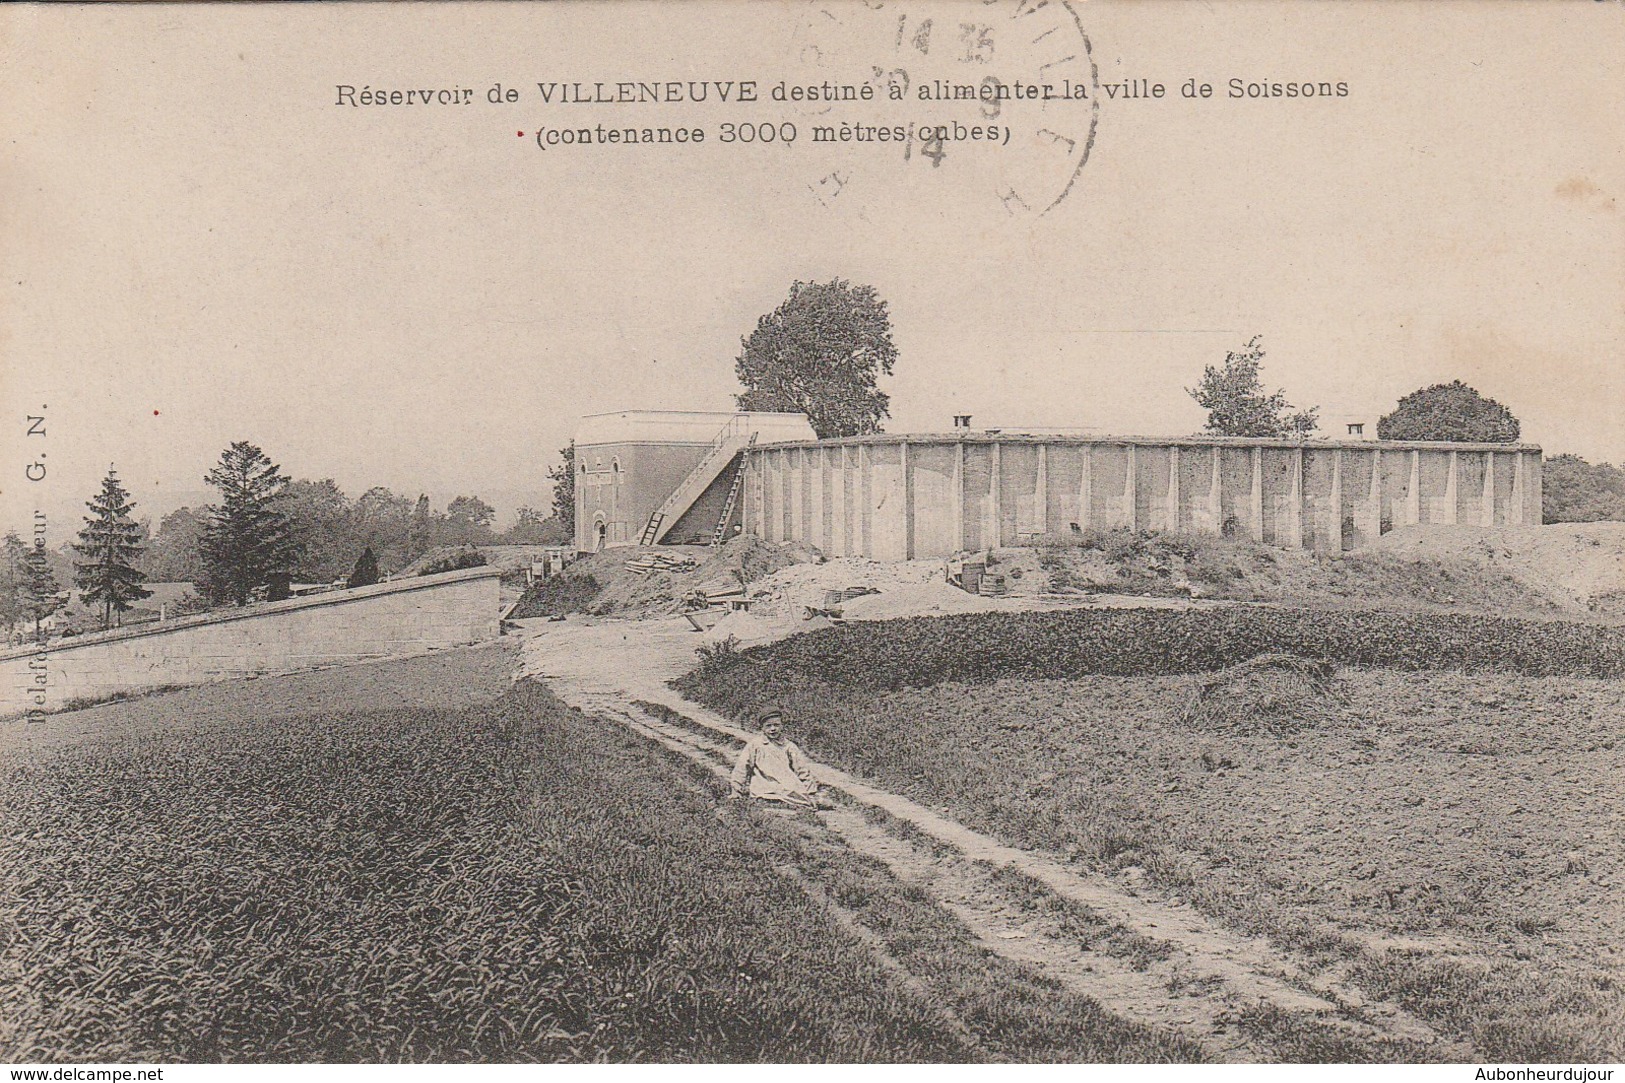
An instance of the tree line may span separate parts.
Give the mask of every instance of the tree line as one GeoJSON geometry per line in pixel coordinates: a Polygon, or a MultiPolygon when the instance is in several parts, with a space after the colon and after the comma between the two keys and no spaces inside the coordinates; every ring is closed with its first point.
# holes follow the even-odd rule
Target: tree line
{"type": "MultiPolygon", "coordinates": [[[[1309,436],[1317,427],[1317,410],[1297,411],[1288,404],[1284,390],[1265,392],[1260,365],[1265,352],[1257,336],[1237,351],[1229,352],[1223,366],[1207,366],[1200,384],[1186,390],[1208,413],[1205,433],[1249,437],[1309,436]]],[[[1394,410],[1378,419],[1376,433],[1383,440],[1512,443],[1519,439],[1521,424],[1507,407],[1459,380],[1424,387],[1400,399],[1394,410]]],[[[1546,458],[1543,467],[1543,522],[1625,521],[1625,465],[1593,464],[1579,456],[1565,453],[1546,458]]]]}
{"type": "Polygon", "coordinates": [[[351,500],[333,480],[290,479],[258,446],[238,441],[227,448],[204,479],[218,493],[217,502],[200,508],[183,507],[163,517],[155,530],[134,518],[135,505],[111,466],[91,501],[75,542],[54,554],[41,543],[28,544],[13,530],[0,539],[0,618],[9,628],[29,625],[37,638],[45,620],[65,606],[64,579],[70,582],[104,629],[151,595],[147,582],[195,583],[196,598],[184,602],[186,608],[244,604],[261,597],[275,597],[292,582],[366,584],[403,569],[434,549],[499,544],[565,544],[571,536],[566,526],[537,508],[521,507],[507,531],[494,530],[495,509],[476,496],[458,496],[442,512],[421,494],[415,500],[378,486],[351,500]]]}
{"type": "MultiPolygon", "coordinates": [[[[383,575],[394,573],[439,547],[502,544],[566,544],[569,530],[543,511],[529,506],[518,508],[514,521],[504,532],[494,529],[495,509],[476,496],[457,496],[443,510],[435,509],[425,494],[413,498],[379,486],[351,499],[333,480],[283,479],[271,486],[275,498],[264,501],[288,521],[296,547],[285,569],[299,582],[329,582],[349,574],[363,551],[371,550],[383,575]]],[[[205,582],[209,565],[201,542],[218,512],[212,507],[181,508],[163,517],[150,537],[142,569],[154,580],[205,582]]],[[[233,488],[244,485],[249,479],[232,477],[233,488]]]]}

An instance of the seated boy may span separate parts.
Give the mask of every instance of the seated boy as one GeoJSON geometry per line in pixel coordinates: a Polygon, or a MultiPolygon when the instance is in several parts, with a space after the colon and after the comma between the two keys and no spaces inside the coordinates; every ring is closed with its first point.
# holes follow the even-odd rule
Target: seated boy
{"type": "Polygon", "coordinates": [[[809,771],[805,757],[799,748],[785,737],[783,713],[779,708],[767,707],[758,712],[757,722],[761,732],[749,740],[740,754],[731,778],[730,799],[750,797],[798,808],[829,807],[829,801],[818,798],[819,787],[809,771]]]}

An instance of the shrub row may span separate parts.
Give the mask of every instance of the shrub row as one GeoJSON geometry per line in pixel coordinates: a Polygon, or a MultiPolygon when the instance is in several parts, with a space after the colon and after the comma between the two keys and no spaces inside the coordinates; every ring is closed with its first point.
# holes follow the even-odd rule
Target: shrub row
{"type": "Polygon", "coordinates": [[[1349,665],[1402,669],[1512,672],[1528,676],[1625,677],[1625,627],[1523,620],[1476,615],[1241,606],[1197,609],[1080,609],[1042,612],[970,614],[847,624],[703,661],[692,677],[697,684],[736,664],[751,663],[791,669],[833,684],[876,690],[929,686],[946,681],[974,683],[1006,678],[1065,678],[1092,674],[1134,676],[1182,674],[1218,670],[1266,653],[1287,653],[1349,665]]]}
{"type": "Polygon", "coordinates": [[[426,563],[417,573],[419,577],[483,566],[488,563],[485,555],[477,549],[469,547],[450,552],[439,556],[426,563]]]}

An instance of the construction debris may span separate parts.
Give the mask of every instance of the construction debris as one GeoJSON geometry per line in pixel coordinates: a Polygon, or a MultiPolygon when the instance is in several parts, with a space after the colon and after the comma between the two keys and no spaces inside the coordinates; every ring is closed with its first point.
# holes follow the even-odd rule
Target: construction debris
{"type": "Polygon", "coordinates": [[[639,556],[625,562],[625,567],[635,574],[643,576],[655,571],[671,571],[682,572],[691,570],[697,567],[699,563],[697,559],[685,553],[672,553],[658,552],[639,556]]]}
{"type": "Polygon", "coordinates": [[[867,595],[880,593],[879,589],[869,586],[851,586],[840,589],[829,589],[824,592],[824,607],[829,608],[837,608],[844,602],[867,595]]]}
{"type": "Polygon", "coordinates": [[[991,585],[984,589],[984,583],[989,578],[987,569],[993,562],[990,552],[983,552],[957,554],[946,561],[945,576],[948,583],[969,593],[987,596],[1004,594],[1004,581],[1002,576],[997,576],[996,588],[991,585]]]}

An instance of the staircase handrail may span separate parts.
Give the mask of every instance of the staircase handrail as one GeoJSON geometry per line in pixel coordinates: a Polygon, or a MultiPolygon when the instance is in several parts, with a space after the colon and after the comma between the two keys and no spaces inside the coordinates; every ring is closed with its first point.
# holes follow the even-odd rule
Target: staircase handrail
{"type": "MultiPolygon", "coordinates": [[[[748,418],[742,414],[737,414],[726,423],[712,440],[703,456],[660,506],[657,511],[666,513],[686,499],[690,502],[700,494],[688,492],[698,484],[695,479],[704,475],[707,467],[731,441],[739,439],[739,432],[748,418]]],[[[714,474],[704,483],[708,485],[714,478],[714,474]]],[[[733,454],[737,454],[739,448],[733,448],[733,454]]]]}

